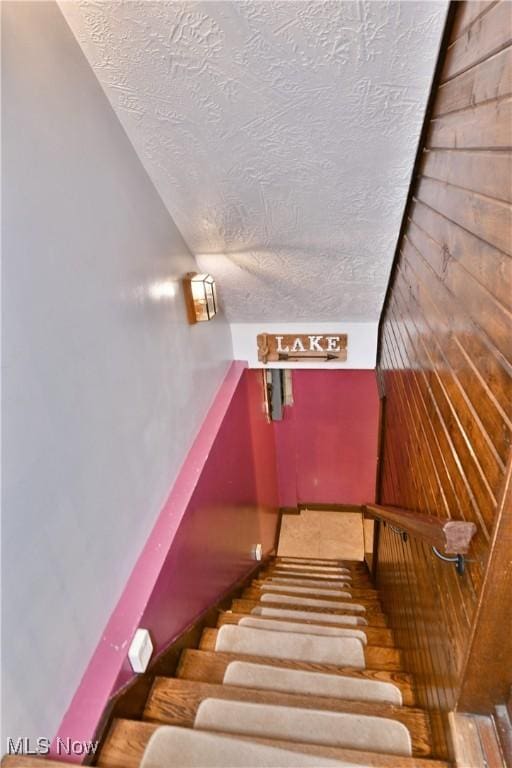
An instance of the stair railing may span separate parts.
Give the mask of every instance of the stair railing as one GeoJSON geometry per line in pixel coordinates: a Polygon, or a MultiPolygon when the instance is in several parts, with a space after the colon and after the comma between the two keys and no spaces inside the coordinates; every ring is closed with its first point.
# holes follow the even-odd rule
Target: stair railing
{"type": "Polygon", "coordinates": [[[398,507],[369,504],[365,506],[365,517],[380,520],[407,543],[408,536],[423,540],[431,546],[434,555],[444,562],[453,563],[459,576],[463,574],[467,560],[465,556],[468,552],[471,540],[477,529],[476,525],[470,522],[440,518],[430,515],[416,512],[398,507]]]}

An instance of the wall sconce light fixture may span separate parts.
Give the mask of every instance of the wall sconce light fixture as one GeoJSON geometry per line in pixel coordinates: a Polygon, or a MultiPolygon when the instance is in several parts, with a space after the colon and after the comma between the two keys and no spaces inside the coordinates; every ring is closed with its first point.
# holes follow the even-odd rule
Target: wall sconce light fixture
{"type": "Polygon", "coordinates": [[[218,305],[217,300],[215,281],[211,275],[207,274],[188,273],[184,278],[183,283],[188,317],[190,324],[211,320],[217,312],[218,305]]]}

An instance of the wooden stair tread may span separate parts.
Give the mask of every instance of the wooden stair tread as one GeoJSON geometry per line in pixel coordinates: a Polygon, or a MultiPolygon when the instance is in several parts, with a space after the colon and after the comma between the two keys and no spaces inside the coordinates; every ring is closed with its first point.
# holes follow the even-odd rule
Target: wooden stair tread
{"type": "Polygon", "coordinates": [[[335,566],[359,568],[363,570],[368,570],[365,561],[361,560],[346,559],[340,558],[309,558],[289,556],[284,556],[278,554],[271,559],[271,561],[276,563],[287,562],[299,562],[305,564],[312,564],[319,563],[328,567],[331,566],[335,566]]]}
{"type": "Polygon", "coordinates": [[[337,560],[316,558],[298,558],[278,556],[273,559],[274,564],[278,565],[282,564],[289,565],[315,566],[317,565],[322,568],[347,568],[357,570],[364,572],[368,572],[366,564],[362,561],[335,559],[337,560]]]}
{"type": "Polygon", "coordinates": [[[323,568],[322,566],[304,565],[297,563],[275,563],[271,565],[267,565],[266,570],[269,571],[291,572],[312,574],[313,573],[318,573],[324,576],[327,574],[340,574],[347,573],[358,578],[369,578],[368,571],[347,566],[342,565],[337,567],[329,568],[330,567],[323,568]]]}
{"type": "MultiPolygon", "coordinates": [[[[394,755],[383,755],[376,753],[320,746],[295,742],[253,737],[237,736],[241,741],[249,741],[307,754],[317,755],[321,757],[342,760],[369,768],[450,768],[449,764],[443,761],[414,757],[401,757],[394,755]]],[[[98,764],[99,768],[138,768],[147,743],[159,724],[129,720],[117,719],[113,723],[101,751],[98,764]]],[[[8,768],[33,768],[29,763],[10,763],[8,768]]],[[[45,762],[37,762],[42,766],[49,764],[45,762]]]]}
{"type": "Polygon", "coordinates": [[[156,678],[147,701],[143,719],[189,727],[193,727],[194,722],[199,705],[204,699],[210,698],[263,704],[311,709],[388,718],[398,721],[408,728],[412,739],[413,754],[417,756],[427,756],[431,755],[430,738],[430,727],[428,714],[421,709],[372,702],[346,701],[340,699],[294,694],[288,694],[266,690],[250,689],[186,680],[182,678],[163,678],[156,678]]]}
{"type": "MultiPolygon", "coordinates": [[[[329,627],[338,629],[354,629],[362,631],[366,634],[369,645],[373,645],[385,647],[394,647],[392,630],[388,628],[377,628],[364,625],[337,624],[328,622],[317,624],[312,620],[288,618],[280,618],[277,620],[290,624],[290,631],[293,631],[293,625],[297,623],[302,625],[309,626],[313,629],[316,626],[329,627]]],[[[228,612],[220,612],[217,625],[219,627],[225,624],[238,624],[242,619],[251,618],[261,620],[262,623],[267,620],[276,620],[278,617],[266,616],[262,616],[255,614],[228,612]]]]}
{"type": "Polygon", "coordinates": [[[385,614],[371,610],[367,610],[363,612],[354,611],[349,609],[339,609],[331,607],[298,605],[276,601],[263,602],[253,599],[239,598],[233,600],[231,608],[234,612],[241,613],[250,613],[253,608],[258,607],[278,607],[284,609],[306,610],[325,614],[346,615],[358,616],[365,619],[369,625],[387,627],[387,620],[385,614]]]}
{"type": "MultiPolygon", "coordinates": [[[[401,655],[399,650],[395,648],[376,646],[370,646],[366,645],[364,649],[365,659],[366,663],[369,667],[381,670],[401,670],[401,655]]],[[[200,650],[215,651],[218,632],[217,629],[208,628],[203,631],[199,646],[200,650]]]]}
{"type": "Polygon", "coordinates": [[[275,659],[257,656],[244,655],[191,649],[186,649],[181,654],[176,676],[180,678],[204,682],[222,684],[227,666],[234,661],[243,661],[281,668],[340,675],[362,679],[367,679],[392,683],[401,690],[404,706],[414,706],[415,698],[412,680],[412,676],[404,672],[381,670],[370,668],[359,670],[328,665],[275,659]]]}
{"type": "Polygon", "coordinates": [[[301,577],[314,579],[315,578],[342,580],[347,577],[350,580],[356,580],[370,584],[371,580],[368,572],[357,571],[352,569],[344,569],[334,570],[294,567],[288,566],[284,567],[277,565],[266,565],[258,574],[266,576],[268,575],[277,574],[285,576],[293,574],[300,574],[301,577]]]}
{"type": "Polygon", "coordinates": [[[251,586],[244,590],[242,594],[243,598],[259,600],[262,594],[268,594],[285,595],[293,597],[301,597],[315,599],[319,599],[345,603],[350,602],[361,604],[367,609],[381,610],[380,602],[378,598],[367,593],[358,593],[352,589],[343,590],[338,590],[347,593],[342,595],[330,593],[338,591],[329,588],[329,595],[322,592],[302,592],[292,589],[288,589],[288,585],[276,585],[276,587],[271,589],[267,587],[251,586]]]}
{"type": "MultiPolygon", "coordinates": [[[[281,602],[289,602],[287,598],[299,598],[307,600],[319,600],[328,602],[330,605],[316,607],[329,609],[332,603],[333,610],[337,610],[336,604],[341,604],[340,610],[357,613],[363,615],[367,613],[384,615],[378,601],[365,598],[361,599],[356,598],[352,593],[350,596],[333,596],[315,593],[302,593],[291,592],[284,589],[276,590],[264,590],[249,588],[242,592],[241,599],[252,600],[256,602],[266,602],[272,598],[271,602],[279,602],[279,599],[286,595],[287,600],[281,600],[281,602]],[[352,608],[350,604],[363,606],[364,612],[357,608],[352,608]],[[260,598],[266,593],[267,599],[264,601],[260,598]]],[[[295,604],[306,604],[302,602],[295,604]]]]}
{"type": "MultiPolygon", "coordinates": [[[[365,563],[358,561],[283,558],[279,557],[263,565],[238,598],[232,600],[231,611],[219,611],[216,628],[204,628],[198,648],[182,650],[175,677],[155,677],[146,702],[142,722],[122,719],[114,720],[101,749],[97,764],[101,768],[138,768],[148,741],[157,728],[166,724],[189,729],[193,728],[199,705],[208,698],[225,701],[213,710],[213,720],[205,720],[205,728],[232,728],[238,714],[242,723],[247,715],[228,702],[240,702],[246,708],[250,704],[315,710],[390,719],[399,722],[408,729],[412,740],[413,757],[301,743],[274,738],[224,733],[232,738],[348,762],[369,768],[450,768],[448,763],[432,758],[430,717],[428,711],[418,708],[413,676],[402,670],[401,651],[394,646],[394,637],[365,563]],[[366,669],[348,668],[327,664],[215,650],[219,629],[227,625],[235,625],[248,616],[258,619],[263,626],[267,619],[289,624],[291,634],[294,624],[363,631],[368,642],[364,647],[366,669]],[[326,697],[323,683],[291,686],[283,679],[278,692],[274,674],[267,670],[264,684],[254,669],[244,674],[231,669],[233,685],[222,684],[228,665],[236,661],[305,672],[314,672],[393,684],[401,691],[402,705],[397,694],[386,699],[394,704],[376,700],[350,685],[330,686],[331,695],[326,697]],[[313,606],[302,603],[280,602],[279,597],[327,600],[335,605],[313,606]],[[287,615],[278,617],[251,613],[255,608],[285,610],[287,615]],[[320,620],[326,615],[364,620],[363,624],[320,620]],[[288,584],[273,580],[271,590],[265,581],[275,579],[299,579],[303,584],[288,584]],[[329,571],[329,566],[347,569],[348,573],[336,572],[329,571]],[[297,618],[290,612],[306,612],[313,615],[297,618]],[[350,603],[364,606],[364,612],[352,609],[350,603]],[[350,593],[350,597],[329,594],[337,591],[350,593]],[[290,688],[311,693],[287,693],[290,688]],[[301,587],[315,591],[300,593],[301,587]]],[[[279,654],[284,649],[277,646],[274,637],[265,634],[267,640],[250,645],[236,643],[231,646],[279,654]]],[[[308,737],[300,726],[289,731],[273,728],[267,714],[267,722],[272,733],[297,733],[302,738],[317,739],[317,731],[310,727],[308,737]]],[[[344,653],[325,655],[331,659],[338,658],[356,664],[356,659],[344,653]]],[[[32,768],[31,764],[20,763],[19,768],[32,768]]],[[[367,742],[356,741],[364,750],[367,742]]],[[[320,654],[313,653],[312,658],[323,658],[320,654]]],[[[340,741],[333,734],[329,741],[340,741]]],[[[200,708],[214,706],[212,701],[200,708]]],[[[259,720],[257,708],[254,716],[259,720]]]]}
{"type": "Polygon", "coordinates": [[[286,574],[282,572],[260,573],[255,581],[262,582],[282,583],[284,581],[299,581],[300,585],[310,587],[317,586],[323,588],[357,590],[377,593],[372,583],[368,580],[363,580],[354,578],[320,577],[311,577],[308,575],[294,573],[286,574]]]}
{"type": "MultiPolygon", "coordinates": [[[[299,584],[290,584],[273,581],[265,583],[265,580],[253,580],[251,584],[247,589],[251,590],[268,591],[269,587],[275,590],[283,590],[292,591],[306,589],[310,590],[318,588],[329,593],[335,593],[339,591],[343,591],[349,593],[360,602],[364,599],[368,599],[370,601],[379,600],[377,591],[369,588],[366,589],[357,587],[350,582],[345,582],[339,585],[334,586],[330,585],[323,585],[316,583],[311,586],[299,584]]],[[[313,591],[306,594],[315,594],[313,591]]]]}

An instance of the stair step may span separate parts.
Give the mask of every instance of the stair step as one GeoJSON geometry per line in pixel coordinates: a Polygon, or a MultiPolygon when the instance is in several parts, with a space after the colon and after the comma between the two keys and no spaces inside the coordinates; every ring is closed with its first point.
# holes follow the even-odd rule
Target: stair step
{"type": "MultiPolygon", "coordinates": [[[[366,666],[377,669],[395,671],[401,670],[401,658],[400,651],[394,648],[375,646],[367,646],[363,649],[366,666]]],[[[210,628],[203,630],[199,648],[208,651],[222,651],[217,646],[218,633],[229,628],[225,626],[219,630],[210,628]]],[[[238,653],[242,655],[258,655],[268,659],[275,648],[269,648],[262,637],[263,632],[259,630],[253,630],[253,638],[256,631],[260,634],[260,638],[254,638],[254,646],[258,640],[259,652],[235,649],[230,651],[226,649],[222,652],[238,653]]],[[[272,633],[279,636],[274,640],[278,651],[275,658],[283,658],[283,650],[284,642],[283,637],[285,633],[272,633]]],[[[322,662],[318,660],[311,660],[311,663],[330,663],[326,661],[322,662]]],[[[325,638],[315,638],[315,645],[318,640],[325,640],[325,638]]],[[[350,638],[344,638],[344,641],[347,645],[350,638]]],[[[334,662],[341,666],[344,662],[334,662]]],[[[362,647],[359,641],[353,640],[358,644],[362,647]]],[[[304,661],[306,659],[291,659],[304,661]]]]}
{"type": "Polygon", "coordinates": [[[257,600],[250,600],[243,598],[232,600],[232,610],[236,612],[245,613],[249,613],[255,608],[261,609],[266,608],[305,611],[328,615],[352,616],[375,626],[381,626],[385,627],[387,623],[386,617],[382,612],[368,609],[363,613],[349,609],[337,608],[318,606],[308,606],[293,604],[276,600],[261,602],[257,600]]]}
{"type": "MultiPolygon", "coordinates": [[[[202,683],[181,679],[158,677],[155,681],[147,701],[143,719],[188,727],[202,723],[206,724],[206,720],[196,720],[202,703],[209,699],[233,702],[240,702],[277,707],[307,710],[312,717],[312,710],[341,713],[372,718],[382,718],[402,724],[410,732],[413,753],[418,756],[427,756],[431,753],[428,715],[423,710],[387,704],[346,701],[335,698],[290,694],[207,683],[202,683]]],[[[221,728],[220,722],[211,729],[228,730],[239,727],[241,714],[232,714],[230,723],[229,718],[221,728]]],[[[352,729],[358,732],[357,718],[352,721],[352,729]]],[[[274,722],[279,713],[275,711],[270,722],[274,722]]],[[[314,732],[306,741],[315,739],[314,732]]],[[[213,717],[211,708],[207,718],[213,717]]]]}
{"type": "Polygon", "coordinates": [[[392,704],[399,706],[403,704],[400,689],[394,684],[324,673],[285,669],[269,665],[256,664],[245,661],[237,661],[228,665],[222,684],[261,690],[277,691],[284,693],[319,696],[351,700],[392,704]]]}
{"type": "MultiPolygon", "coordinates": [[[[301,610],[294,606],[279,608],[268,606],[255,602],[253,608],[247,612],[250,615],[258,615],[276,618],[289,618],[292,620],[309,620],[314,622],[323,624],[328,623],[338,625],[367,626],[369,621],[361,615],[354,615],[335,613],[321,612],[317,610],[301,610]]],[[[248,601],[238,600],[237,603],[248,603],[253,604],[253,601],[248,601]]],[[[240,611],[240,613],[246,613],[246,611],[240,611]]]]}
{"type": "MultiPolygon", "coordinates": [[[[294,557],[291,555],[279,555],[275,558],[275,562],[294,563],[304,563],[307,565],[313,563],[320,563],[320,565],[344,565],[345,560],[341,560],[324,557],[294,557]]],[[[347,562],[355,562],[350,560],[347,562]]]]}
{"type": "Polygon", "coordinates": [[[256,578],[250,583],[250,588],[257,589],[273,588],[277,590],[282,589],[296,591],[300,590],[312,594],[319,591],[323,594],[331,595],[340,592],[347,592],[351,595],[372,600],[379,599],[379,595],[377,591],[369,587],[362,587],[352,582],[339,582],[321,581],[293,580],[287,579],[281,580],[270,577],[268,578],[256,578]]]}
{"type": "Polygon", "coordinates": [[[259,582],[276,583],[287,583],[300,582],[297,586],[328,588],[375,592],[373,584],[368,579],[342,578],[322,577],[318,575],[310,577],[306,575],[293,573],[287,574],[272,572],[259,572],[256,578],[259,582]]]}
{"type": "Polygon", "coordinates": [[[303,596],[294,594],[262,592],[258,590],[245,590],[241,597],[245,599],[251,599],[263,602],[277,602],[316,607],[339,608],[348,609],[354,612],[364,613],[366,610],[366,606],[359,602],[350,602],[350,598],[341,598],[343,599],[321,597],[303,596]]]}
{"type": "Polygon", "coordinates": [[[345,560],[338,560],[313,558],[287,557],[279,556],[273,559],[273,564],[282,566],[297,565],[301,567],[305,567],[338,568],[345,568],[356,571],[367,572],[367,566],[363,561],[345,560]]]}
{"type": "Polygon", "coordinates": [[[277,576],[267,575],[261,571],[258,575],[257,583],[264,583],[293,584],[299,586],[318,586],[322,588],[328,587],[339,588],[345,586],[350,589],[354,587],[351,579],[336,579],[332,580],[324,579],[315,579],[285,576],[277,576]]]}
{"type": "Polygon", "coordinates": [[[343,572],[341,573],[332,573],[328,572],[290,569],[285,569],[273,567],[261,570],[262,577],[300,578],[304,579],[319,580],[350,581],[353,583],[359,583],[371,586],[372,584],[368,574],[359,574],[343,572]]]}
{"type": "MultiPolygon", "coordinates": [[[[237,736],[237,740],[241,742],[239,765],[244,765],[244,752],[242,744],[263,744],[301,754],[315,755],[321,758],[348,762],[352,766],[359,766],[363,768],[451,768],[446,762],[415,757],[392,756],[375,753],[314,745],[286,741],[237,736]]],[[[98,765],[102,768],[139,768],[146,747],[153,734],[162,726],[158,724],[130,720],[116,719],[113,723],[101,752],[98,765]]],[[[184,768],[204,768],[198,764],[187,766],[183,763],[184,755],[180,755],[179,760],[168,760],[165,768],[172,765],[184,768]]],[[[213,763],[212,768],[227,768],[223,762],[213,763]]]]}
{"type": "MultiPolygon", "coordinates": [[[[360,640],[363,645],[367,645],[368,641],[367,636],[362,628],[354,627],[328,626],[302,622],[295,622],[288,620],[273,619],[268,617],[260,617],[252,615],[241,615],[239,622],[224,622],[227,624],[279,632],[304,634],[311,636],[338,637],[354,637],[360,640]]],[[[217,626],[224,626],[222,622],[217,626]]]]}
{"type": "Polygon", "coordinates": [[[317,563],[295,562],[279,560],[275,560],[266,562],[266,566],[281,569],[297,569],[306,571],[311,570],[327,572],[339,571],[343,571],[355,574],[367,575],[369,573],[367,567],[360,564],[355,565],[348,562],[335,564],[331,563],[327,564],[317,563]]]}
{"type": "Polygon", "coordinates": [[[225,624],[239,624],[242,619],[254,618],[266,621],[278,620],[283,623],[288,623],[292,632],[294,625],[300,624],[312,628],[320,628],[324,627],[329,628],[360,629],[365,633],[368,643],[373,645],[393,647],[394,643],[392,630],[385,628],[377,628],[354,624],[350,625],[344,625],[340,622],[327,622],[315,620],[310,618],[302,619],[300,617],[286,616],[274,616],[260,615],[252,613],[248,614],[228,612],[223,612],[219,614],[217,625],[219,627],[225,624]]]}
{"type": "Polygon", "coordinates": [[[176,676],[185,679],[222,684],[228,665],[234,662],[240,661],[283,669],[288,669],[309,672],[317,672],[330,675],[338,675],[359,680],[377,681],[395,685],[401,692],[403,704],[407,706],[415,706],[415,697],[412,676],[404,672],[377,670],[373,668],[368,668],[360,670],[335,666],[285,660],[272,659],[250,655],[233,654],[192,649],[186,649],[181,654],[176,676]]]}
{"type": "Polygon", "coordinates": [[[352,599],[352,590],[346,585],[335,588],[331,587],[325,588],[314,586],[293,585],[287,584],[281,584],[266,580],[261,582],[255,580],[247,590],[257,592],[274,591],[316,596],[314,595],[325,596],[332,598],[337,598],[352,599]]]}
{"type": "Polygon", "coordinates": [[[217,630],[205,630],[204,633],[216,632],[214,650],[229,652],[252,654],[261,656],[322,663],[327,663],[362,668],[366,667],[365,660],[364,647],[359,639],[352,637],[328,637],[317,635],[307,635],[300,633],[278,631],[233,625],[225,625],[217,630]]]}
{"type": "Polygon", "coordinates": [[[356,749],[368,748],[372,751],[409,756],[413,755],[410,732],[401,722],[372,715],[361,716],[352,713],[294,707],[264,703],[260,704],[213,698],[208,698],[201,702],[195,717],[195,728],[210,731],[222,731],[245,735],[294,740],[300,739],[305,742],[356,749]]]}
{"type": "Polygon", "coordinates": [[[380,602],[376,593],[365,590],[357,590],[350,588],[341,589],[310,587],[296,585],[269,583],[253,583],[244,590],[244,595],[251,599],[251,596],[258,596],[258,594],[272,593],[290,595],[296,595],[308,598],[315,599],[340,600],[345,602],[352,600],[355,602],[372,607],[380,608],[380,602]]]}
{"type": "Polygon", "coordinates": [[[242,740],[236,736],[172,726],[161,726],[155,732],[146,750],[140,768],[167,768],[178,765],[182,768],[240,768],[241,754],[244,768],[263,768],[270,766],[278,766],[284,768],[352,768],[350,763],[278,748],[274,746],[242,740]]]}

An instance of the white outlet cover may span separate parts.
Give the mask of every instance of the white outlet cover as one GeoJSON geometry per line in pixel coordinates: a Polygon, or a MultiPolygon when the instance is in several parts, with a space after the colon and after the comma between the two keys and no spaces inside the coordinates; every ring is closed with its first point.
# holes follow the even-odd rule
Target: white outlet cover
{"type": "Polygon", "coordinates": [[[137,628],[129,649],[128,656],[131,667],[135,673],[142,673],[146,671],[153,652],[153,644],[148,630],[143,628],[137,628]]]}
{"type": "Polygon", "coordinates": [[[262,559],[263,551],[262,544],[260,543],[256,543],[258,544],[253,545],[252,551],[252,555],[253,559],[257,561],[261,561],[262,559]]]}

